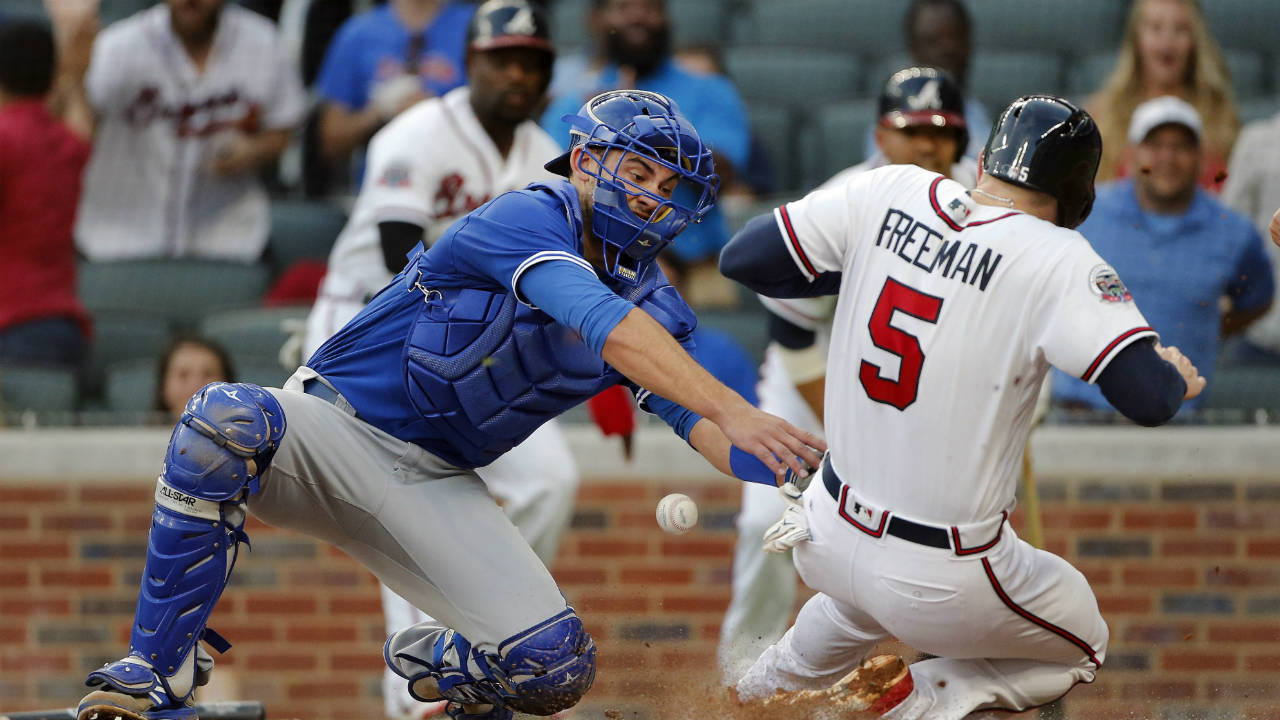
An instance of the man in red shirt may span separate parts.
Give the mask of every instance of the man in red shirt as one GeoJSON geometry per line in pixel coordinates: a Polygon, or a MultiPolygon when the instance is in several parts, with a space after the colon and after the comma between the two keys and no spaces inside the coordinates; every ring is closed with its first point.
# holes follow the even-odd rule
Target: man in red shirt
{"type": "Polygon", "coordinates": [[[45,104],[54,76],[56,51],[50,30],[38,21],[12,20],[0,25],[0,363],[79,366],[86,354],[90,320],[75,294],[75,256],[71,234],[80,192],[82,172],[89,157],[90,145],[51,115],[45,104]]]}

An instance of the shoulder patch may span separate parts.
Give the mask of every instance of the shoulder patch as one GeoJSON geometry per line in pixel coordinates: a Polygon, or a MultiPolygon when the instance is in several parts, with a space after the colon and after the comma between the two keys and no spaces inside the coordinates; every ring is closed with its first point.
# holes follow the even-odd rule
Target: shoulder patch
{"type": "Polygon", "coordinates": [[[378,184],[384,186],[392,188],[404,188],[410,186],[410,172],[409,168],[406,164],[398,163],[393,163],[385,168],[378,180],[378,184]]]}
{"type": "Polygon", "coordinates": [[[1103,302],[1132,302],[1132,296],[1116,271],[1108,263],[1095,266],[1090,272],[1089,279],[1090,288],[1103,302]]]}

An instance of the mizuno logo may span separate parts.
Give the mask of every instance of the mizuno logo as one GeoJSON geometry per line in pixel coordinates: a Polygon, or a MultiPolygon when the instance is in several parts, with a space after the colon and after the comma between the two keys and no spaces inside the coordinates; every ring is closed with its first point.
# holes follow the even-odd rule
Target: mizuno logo
{"type": "Polygon", "coordinates": [[[237,394],[239,390],[229,390],[225,388],[222,388],[222,392],[230,398],[240,403],[240,399],[237,394]]]}

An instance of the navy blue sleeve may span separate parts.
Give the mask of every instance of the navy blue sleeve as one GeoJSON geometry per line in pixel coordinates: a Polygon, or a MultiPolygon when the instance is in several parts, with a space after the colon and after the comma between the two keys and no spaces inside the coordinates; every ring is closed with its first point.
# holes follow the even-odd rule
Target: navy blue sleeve
{"type": "Polygon", "coordinates": [[[768,335],[770,340],[787,349],[798,350],[811,347],[816,344],[817,340],[816,332],[799,326],[774,313],[769,313],[768,335]]]}
{"type": "Polygon", "coordinates": [[[385,266],[393,275],[398,273],[406,266],[408,254],[423,240],[423,227],[413,223],[398,221],[386,221],[378,223],[380,242],[385,266]]]}
{"type": "Polygon", "coordinates": [[[554,318],[557,322],[578,332],[594,352],[601,353],[608,335],[635,306],[608,289],[594,274],[571,262],[560,260],[548,260],[532,266],[522,273],[518,282],[517,296],[554,318]]]}
{"type": "Polygon", "coordinates": [[[838,294],[841,278],[841,272],[827,272],[820,275],[812,283],[805,277],[791,256],[783,236],[772,214],[768,213],[753,218],[734,236],[721,252],[719,266],[722,274],[765,296],[778,298],[803,297],[838,294]]]}
{"type": "Polygon", "coordinates": [[[1129,419],[1140,425],[1152,427],[1165,423],[1175,415],[1181,406],[1187,387],[1176,368],[1156,353],[1153,339],[1144,339],[1132,343],[1115,356],[1098,378],[1097,384],[1110,404],[1129,419]]]}

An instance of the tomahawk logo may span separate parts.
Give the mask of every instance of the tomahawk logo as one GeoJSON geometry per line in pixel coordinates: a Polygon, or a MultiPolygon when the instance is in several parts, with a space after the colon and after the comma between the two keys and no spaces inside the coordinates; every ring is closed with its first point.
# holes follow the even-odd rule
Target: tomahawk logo
{"type": "Polygon", "coordinates": [[[923,85],[918,93],[907,97],[906,100],[908,107],[913,110],[932,109],[940,108],[942,104],[939,92],[939,81],[936,79],[931,79],[923,85]]]}
{"type": "Polygon", "coordinates": [[[536,26],[531,8],[527,6],[518,11],[507,23],[504,29],[504,34],[509,35],[536,35],[536,26]]]}

